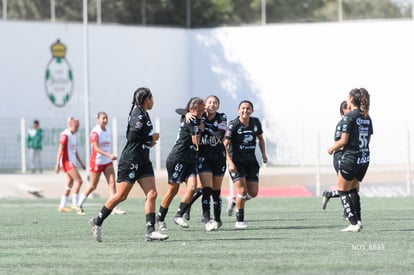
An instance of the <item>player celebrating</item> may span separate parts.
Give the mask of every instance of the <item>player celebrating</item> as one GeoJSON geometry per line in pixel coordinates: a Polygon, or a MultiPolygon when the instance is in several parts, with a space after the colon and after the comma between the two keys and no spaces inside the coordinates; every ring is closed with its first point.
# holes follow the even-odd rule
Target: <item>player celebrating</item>
{"type": "Polygon", "coordinates": [[[181,183],[185,182],[187,185],[187,189],[182,199],[176,214],[173,219],[174,223],[184,228],[189,226],[182,216],[186,212],[196,187],[197,180],[197,173],[196,169],[198,145],[200,141],[200,135],[204,130],[201,120],[204,110],[204,100],[200,98],[196,97],[191,99],[187,105],[188,110],[195,118],[187,122],[183,118],[180,126],[177,139],[166,161],[166,165],[168,174],[168,189],[161,202],[158,214],[158,219],[160,230],[166,230],[167,226],[165,222],[165,218],[168,212],[168,207],[178,191],[181,183]]]}
{"type": "Polygon", "coordinates": [[[235,229],[246,229],[247,225],[244,220],[244,215],[245,201],[251,198],[256,197],[258,192],[259,170],[260,168],[255,154],[256,144],[256,140],[258,140],[263,163],[267,163],[267,157],[263,135],[262,126],[259,119],[251,116],[254,110],[253,104],[247,100],[243,100],[239,105],[238,110],[239,116],[230,122],[225,136],[224,145],[226,152],[226,159],[228,164],[229,172],[237,192],[235,205],[236,209],[236,218],[235,229]]]}
{"type": "MultiPolygon", "coordinates": [[[[341,137],[342,133],[343,118],[345,114],[347,114],[350,110],[346,100],[340,104],[340,111],[341,119],[337,124],[335,129],[334,140],[334,141],[338,141],[341,137]]],[[[339,197],[339,193],[337,189],[332,191],[325,190],[322,195],[323,196],[322,203],[322,209],[325,210],[328,202],[329,202],[330,198],[334,198],[339,197]]],[[[343,152],[342,151],[343,148],[339,148],[341,149],[336,150],[333,155],[333,165],[336,172],[337,173],[338,173],[340,160],[342,156],[343,152]]]]}
{"type": "Polygon", "coordinates": [[[338,183],[338,189],[343,207],[349,221],[350,225],[341,231],[346,232],[356,232],[360,231],[362,227],[361,220],[361,211],[360,198],[357,189],[360,183],[363,179],[367,171],[370,160],[370,152],[369,145],[373,129],[372,121],[369,115],[370,95],[366,89],[362,88],[358,89],[352,89],[349,94],[347,102],[351,109],[349,113],[344,116],[342,130],[341,138],[328,148],[328,153],[331,154],[343,147],[343,155],[339,164],[338,183]]]}

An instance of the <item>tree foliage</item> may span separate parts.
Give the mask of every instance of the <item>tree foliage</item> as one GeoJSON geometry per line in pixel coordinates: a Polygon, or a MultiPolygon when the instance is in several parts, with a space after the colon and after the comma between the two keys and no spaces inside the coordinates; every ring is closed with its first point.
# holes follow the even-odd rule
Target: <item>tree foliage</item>
{"type": "MultiPolygon", "coordinates": [[[[211,27],[227,25],[234,25],[257,24],[261,22],[262,0],[100,0],[101,6],[101,17],[103,23],[110,23],[139,25],[143,24],[148,25],[183,27],[190,26],[194,28],[211,27]],[[190,2],[190,11],[186,8],[190,2]]],[[[338,0],[266,0],[266,23],[295,22],[313,22],[338,21],[338,0]]],[[[407,0],[342,0],[343,20],[411,17],[411,2],[407,0]]],[[[51,0],[7,0],[7,18],[14,20],[41,20],[48,21],[51,17],[51,0]]],[[[82,21],[83,0],[55,0],[55,20],[59,22],[68,21],[82,21]]],[[[91,22],[95,21],[97,16],[97,4],[99,0],[88,0],[88,17],[91,22]]],[[[4,5],[1,0],[0,6],[4,5]]]]}

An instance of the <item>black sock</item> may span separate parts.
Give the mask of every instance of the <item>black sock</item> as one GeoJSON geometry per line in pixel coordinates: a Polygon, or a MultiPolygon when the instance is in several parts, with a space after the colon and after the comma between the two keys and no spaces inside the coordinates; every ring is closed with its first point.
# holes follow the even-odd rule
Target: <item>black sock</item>
{"type": "Polygon", "coordinates": [[[186,211],[190,205],[188,203],[180,202],[180,204],[178,208],[175,216],[182,217],[183,215],[186,211]]]}
{"type": "Polygon", "coordinates": [[[165,220],[165,216],[166,216],[168,212],[168,208],[165,208],[161,206],[160,205],[159,210],[157,216],[157,221],[159,221],[163,222],[165,220]]]}
{"type": "Polygon", "coordinates": [[[211,193],[212,191],[210,187],[204,187],[202,191],[202,203],[203,219],[204,223],[208,222],[210,219],[210,201],[211,193]]]}
{"type": "Polygon", "coordinates": [[[155,213],[154,212],[146,214],[146,218],[147,232],[149,234],[153,232],[154,230],[155,232],[155,226],[154,228],[155,222],[155,213]]]}
{"type": "Polygon", "coordinates": [[[198,188],[194,191],[192,198],[192,199],[189,204],[189,207],[191,207],[194,202],[203,194],[202,189],[198,188]]]}
{"type": "Polygon", "coordinates": [[[244,220],[244,208],[240,208],[242,209],[236,209],[236,221],[239,222],[243,222],[244,220]]]}
{"type": "Polygon", "coordinates": [[[107,208],[104,205],[101,210],[98,214],[97,218],[95,218],[95,224],[99,226],[102,226],[103,221],[111,214],[112,210],[107,208]]]}
{"type": "Polygon", "coordinates": [[[341,202],[343,206],[345,213],[350,223],[354,225],[358,223],[357,222],[354,209],[353,210],[353,205],[351,199],[349,195],[349,191],[339,191],[341,202]]]}
{"type": "Polygon", "coordinates": [[[221,194],[221,190],[220,189],[218,190],[212,190],[213,203],[214,213],[214,220],[218,222],[221,222],[221,216],[222,200],[220,194],[221,194]]]}
{"type": "Polygon", "coordinates": [[[357,189],[353,189],[351,190],[349,195],[352,202],[356,217],[357,222],[358,221],[361,221],[361,208],[360,197],[357,189]]]}

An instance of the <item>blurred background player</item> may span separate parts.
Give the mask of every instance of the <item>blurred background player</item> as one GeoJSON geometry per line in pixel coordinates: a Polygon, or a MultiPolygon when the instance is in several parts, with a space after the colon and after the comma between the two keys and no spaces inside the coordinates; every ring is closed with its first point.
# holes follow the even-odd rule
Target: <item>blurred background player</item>
{"type": "Polygon", "coordinates": [[[68,128],[63,131],[60,136],[56,162],[55,167],[55,172],[59,173],[61,167],[64,172],[66,180],[64,191],[61,198],[60,204],[58,210],[60,212],[67,212],[72,210],[66,207],[67,201],[73,187],[72,202],[72,209],[76,210],[78,209],[77,205],[79,196],[79,191],[82,184],[82,179],[77,168],[77,160],[83,169],[85,169],[85,165],[80,158],[77,149],[77,139],[76,134],[79,128],[79,119],[74,117],[70,117],[68,121],[68,128]]]}
{"type": "MultiPolygon", "coordinates": [[[[78,214],[83,215],[84,211],[83,206],[89,196],[96,188],[99,182],[102,171],[108,184],[110,198],[116,193],[115,177],[115,173],[113,165],[113,161],[118,158],[114,154],[110,153],[112,144],[111,131],[107,129],[108,119],[107,113],[103,112],[99,112],[97,115],[97,125],[92,129],[90,134],[91,150],[90,161],[89,165],[90,181],[88,186],[80,196],[78,203],[78,214]]],[[[124,214],[127,212],[115,207],[111,214],[124,214]]]]}
{"type": "Polygon", "coordinates": [[[37,170],[41,173],[43,172],[42,161],[42,141],[43,135],[41,127],[40,129],[40,124],[38,120],[34,120],[33,123],[33,128],[29,129],[26,141],[26,145],[29,150],[30,161],[31,165],[32,173],[36,173],[36,169],[37,170]]]}

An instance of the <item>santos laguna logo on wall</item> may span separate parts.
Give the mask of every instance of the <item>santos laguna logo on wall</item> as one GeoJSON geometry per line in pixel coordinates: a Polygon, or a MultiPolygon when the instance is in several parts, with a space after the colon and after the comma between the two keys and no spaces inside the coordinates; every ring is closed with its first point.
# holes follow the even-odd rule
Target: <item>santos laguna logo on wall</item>
{"type": "Polygon", "coordinates": [[[62,107],[66,105],[70,100],[72,96],[73,86],[73,75],[71,67],[69,63],[65,58],[66,52],[66,46],[60,42],[59,38],[51,47],[52,57],[47,66],[46,70],[45,85],[46,92],[49,99],[54,105],[58,107],[62,107]]]}

